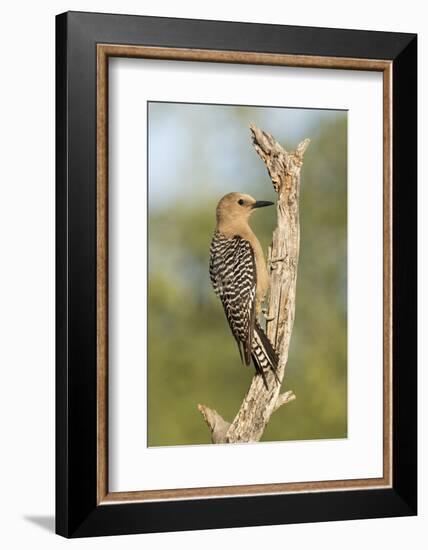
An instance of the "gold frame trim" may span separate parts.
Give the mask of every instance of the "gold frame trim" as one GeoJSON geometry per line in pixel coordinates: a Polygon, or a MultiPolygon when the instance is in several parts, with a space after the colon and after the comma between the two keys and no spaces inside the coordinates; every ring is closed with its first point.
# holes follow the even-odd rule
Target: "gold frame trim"
{"type": "Polygon", "coordinates": [[[378,488],[392,487],[392,174],[392,61],[353,58],[345,58],[194,49],[97,44],[97,253],[97,505],[106,505],[111,503],[148,501],[174,499],[207,498],[268,494],[378,488]],[[374,71],[383,72],[383,473],[383,478],[290,483],[260,484],[252,485],[121,492],[109,492],[108,487],[108,61],[109,57],[125,57],[155,59],[266,65],[374,71]]]}

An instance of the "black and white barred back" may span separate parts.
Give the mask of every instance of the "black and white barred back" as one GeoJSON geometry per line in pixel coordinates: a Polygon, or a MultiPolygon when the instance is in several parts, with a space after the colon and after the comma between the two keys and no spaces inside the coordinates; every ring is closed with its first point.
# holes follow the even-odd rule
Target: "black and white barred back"
{"type": "Polygon", "coordinates": [[[265,386],[267,387],[265,371],[272,370],[277,380],[276,370],[278,365],[278,356],[264,331],[255,318],[255,309],[257,274],[253,248],[249,242],[237,235],[229,239],[216,230],[211,243],[210,254],[210,277],[214,291],[221,300],[229,325],[237,343],[240,355],[245,364],[249,365],[252,359],[257,372],[262,376],[265,386]]]}

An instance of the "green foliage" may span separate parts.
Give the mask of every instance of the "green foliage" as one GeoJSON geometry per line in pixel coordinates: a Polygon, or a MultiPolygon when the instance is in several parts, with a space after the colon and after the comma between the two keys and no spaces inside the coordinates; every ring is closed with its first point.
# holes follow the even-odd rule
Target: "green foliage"
{"type": "MultiPolygon", "coordinates": [[[[273,199],[274,194],[267,174],[259,169],[262,164],[251,146],[244,124],[257,119],[257,108],[245,108],[245,118],[239,107],[228,110],[228,117],[240,125],[248,146],[248,154],[239,166],[243,177],[240,184],[214,186],[212,174],[219,173],[218,163],[228,163],[227,153],[213,150],[211,156],[205,155],[204,170],[207,185],[202,187],[197,178],[186,181],[187,189],[193,188],[192,196],[176,194],[173,200],[150,207],[149,228],[148,344],[148,442],[150,446],[210,443],[209,432],[197,409],[198,402],[216,408],[225,419],[233,419],[251,380],[253,369],[241,365],[239,355],[219,301],[212,291],[208,275],[209,247],[215,223],[215,207],[218,200],[227,190],[241,190],[261,199],[273,199]]],[[[335,116],[316,118],[303,136],[312,140],[304,161],[300,204],[301,244],[297,291],[296,316],[283,389],[293,389],[298,399],[279,409],[272,417],[263,438],[264,441],[333,438],[346,438],[347,432],[347,137],[346,113],[335,112],[335,116]]],[[[267,208],[255,213],[252,225],[266,251],[275,225],[275,210],[267,208]]],[[[183,173],[189,175],[194,151],[186,149],[187,159],[177,160],[175,177],[179,183],[183,173]]],[[[281,136],[277,131],[274,137],[283,143],[288,131],[285,127],[281,136]]],[[[159,158],[151,158],[150,162],[161,162],[159,158]]],[[[265,121],[263,129],[270,130],[265,121]]],[[[289,148],[298,145],[285,143],[289,148]]]]}

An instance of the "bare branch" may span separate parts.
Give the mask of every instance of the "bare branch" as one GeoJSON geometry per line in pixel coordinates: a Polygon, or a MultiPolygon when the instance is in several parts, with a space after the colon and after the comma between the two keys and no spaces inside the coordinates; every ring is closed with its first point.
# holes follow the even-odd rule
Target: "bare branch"
{"type": "MultiPolygon", "coordinates": [[[[254,148],[266,166],[274,188],[278,195],[277,210],[277,226],[273,234],[272,244],[268,252],[268,268],[270,272],[270,295],[268,307],[265,312],[267,333],[279,356],[279,363],[277,373],[279,379],[282,383],[288,358],[289,345],[294,322],[297,271],[300,241],[299,210],[300,174],[304,154],[310,142],[307,138],[299,144],[294,152],[288,152],[269,134],[261,130],[254,125],[250,125],[254,148]]],[[[238,412],[231,424],[227,422],[215,411],[201,405],[198,407],[211,431],[214,443],[254,442],[260,440],[272,414],[280,407],[297,398],[292,391],[280,392],[281,387],[276,381],[274,376],[270,371],[267,375],[268,391],[259,375],[255,375],[238,412]]]]}

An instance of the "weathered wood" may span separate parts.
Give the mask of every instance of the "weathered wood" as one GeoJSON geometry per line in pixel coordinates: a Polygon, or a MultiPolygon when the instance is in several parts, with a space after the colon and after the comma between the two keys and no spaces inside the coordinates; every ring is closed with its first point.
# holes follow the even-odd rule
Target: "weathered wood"
{"type": "MultiPolygon", "coordinates": [[[[296,293],[296,285],[300,238],[299,211],[300,173],[304,154],[309,144],[309,139],[303,140],[294,152],[288,152],[269,134],[251,125],[252,138],[255,149],[265,164],[278,197],[277,206],[277,226],[273,233],[272,243],[268,252],[268,267],[270,275],[270,288],[269,305],[267,309],[266,324],[267,333],[279,356],[278,377],[282,384],[288,357],[289,345],[294,322],[296,293]]],[[[277,383],[273,374],[269,373],[266,378],[270,389],[266,389],[260,376],[255,375],[239,410],[232,423],[226,422],[217,412],[204,405],[198,407],[211,431],[213,443],[255,442],[260,440],[272,414],[281,406],[295,399],[294,393],[290,391],[280,394],[281,385],[277,383]]]]}

